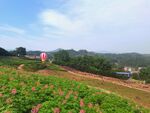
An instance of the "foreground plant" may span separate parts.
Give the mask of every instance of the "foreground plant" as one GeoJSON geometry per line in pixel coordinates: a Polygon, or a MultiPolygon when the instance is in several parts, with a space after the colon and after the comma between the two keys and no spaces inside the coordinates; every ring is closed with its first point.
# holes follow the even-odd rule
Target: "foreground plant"
{"type": "Polygon", "coordinates": [[[42,76],[32,73],[27,72],[23,72],[21,73],[17,71],[10,68],[0,68],[0,73],[2,70],[2,74],[0,76],[0,113],[8,113],[6,112],[15,113],[122,113],[148,113],[148,110],[134,106],[126,100],[113,94],[108,94],[100,90],[92,89],[83,84],[78,83],[74,81],[70,81],[65,79],[49,76],[42,76]]]}

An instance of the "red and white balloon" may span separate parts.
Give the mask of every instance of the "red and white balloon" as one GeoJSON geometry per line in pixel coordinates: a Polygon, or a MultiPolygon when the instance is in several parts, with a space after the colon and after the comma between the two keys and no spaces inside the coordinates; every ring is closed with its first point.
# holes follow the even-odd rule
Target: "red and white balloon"
{"type": "Polygon", "coordinates": [[[42,61],[43,62],[47,60],[47,54],[46,53],[42,53],[41,52],[40,57],[42,61]]]}

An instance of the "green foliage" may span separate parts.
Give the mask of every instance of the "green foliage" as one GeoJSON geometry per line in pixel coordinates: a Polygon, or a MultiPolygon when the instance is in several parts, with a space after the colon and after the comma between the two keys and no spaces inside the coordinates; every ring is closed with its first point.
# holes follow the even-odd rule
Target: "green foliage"
{"type": "Polygon", "coordinates": [[[18,68],[17,67],[22,64],[27,65],[37,63],[41,62],[40,61],[30,60],[22,58],[14,57],[0,57],[0,66],[6,66],[18,68]]]}
{"type": "Polygon", "coordinates": [[[47,69],[58,71],[67,71],[65,70],[59,66],[54,64],[49,64],[48,66],[47,64],[47,69]]]}
{"type": "Polygon", "coordinates": [[[10,67],[17,68],[21,65],[23,64],[24,66],[21,68],[27,71],[34,71],[32,72],[44,69],[47,69],[61,71],[65,71],[65,70],[61,68],[57,65],[53,64],[49,64],[48,62],[42,63],[42,62],[38,60],[34,60],[17,57],[0,57],[0,66],[6,66],[10,67]]]}
{"type": "Polygon", "coordinates": [[[132,76],[133,79],[137,80],[141,80],[140,77],[140,75],[136,73],[133,73],[132,76]]]}
{"type": "MultiPolygon", "coordinates": [[[[115,64],[116,63],[120,65],[118,66],[122,66],[125,67],[123,66],[139,67],[146,67],[150,65],[150,56],[149,54],[145,54],[131,53],[118,54],[104,53],[100,53],[90,52],[86,50],[82,50],[76,51],[72,49],[70,50],[66,50],[69,54],[69,56],[73,57],[84,56],[86,55],[91,56],[96,56],[103,57],[110,60],[111,62],[111,63],[115,64]]],[[[52,52],[51,55],[53,54],[52,52]]]]}
{"type": "Polygon", "coordinates": [[[140,72],[140,78],[141,80],[145,80],[146,83],[150,83],[150,67],[149,67],[142,69],[140,72]]]}
{"type": "Polygon", "coordinates": [[[72,58],[71,62],[69,63],[69,67],[70,66],[76,69],[87,72],[99,74],[104,74],[104,75],[111,70],[111,66],[109,62],[105,59],[100,57],[88,56],[84,56],[82,57],[78,57],[72,58]]]}
{"type": "Polygon", "coordinates": [[[54,56],[54,61],[53,62],[60,65],[66,65],[67,63],[70,59],[68,52],[64,50],[60,50],[60,51],[55,53],[54,56]]]}
{"type": "Polygon", "coordinates": [[[27,72],[22,72],[22,73],[10,68],[0,68],[0,112],[3,113],[7,112],[16,113],[30,113],[32,109],[32,111],[39,111],[37,112],[40,113],[52,113],[55,111],[60,111],[60,113],[66,113],[70,112],[74,113],[78,113],[82,110],[83,110],[87,113],[97,113],[101,112],[106,113],[142,113],[148,113],[148,111],[144,109],[141,109],[135,106],[130,105],[130,103],[126,100],[113,94],[108,94],[100,90],[94,89],[92,89],[83,84],[77,83],[77,82],[59,78],[51,76],[42,76],[35,74],[27,72]]]}
{"type": "Polygon", "coordinates": [[[27,71],[35,71],[47,68],[47,65],[43,63],[39,62],[35,62],[31,63],[26,64],[28,63],[26,63],[23,68],[24,69],[27,71]]]}
{"type": "MultiPolygon", "coordinates": [[[[67,51],[70,57],[76,57],[88,55],[89,56],[98,56],[103,57],[110,60],[112,62],[110,63],[117,64],[115,63],[119,64],[116,66],[122,67],[127,66],[131,67],[129,66],[134,67],[146,67],[150,65],[150,56],[149,54],[145,54],[131,53],[118,54],[104,53],[100,53],[90,52],[86,50],[82,50],[76,51],[72,49],[68,50],[64,50],[67,51]]],[[[41,52],[39,51],[28,51],[30,52],[26,52],[30,55],[40,55],[41,52]]],[[[55,53],[56,52],[51,51],[53,52],[47,52],[47,53],[49,57],[53,57],[55,53]]]]}
{"type": "Polygon", "coordinates": [[[140,72],[139,74],[134,74],[133,73],[132,78],[136,80],[140,80],[141,82],[141,80],[147,82],[145,83],[150,83],[150,67],[146,67],[148,68],[143,68],[140,72]]]}
{"type": "Polygon", "coordinates": [[[147,55],[135,53],[131,53],[117,54],[111,54],[107,53],[109,54],[99,54],[102,56],[111,60],[111,62],[115,64],[116,63],[120,64],[119,65],[119,66],[123,66],[124,68],[124,66],[139,67],[146,67],[150,65],[150,55],[147,55]]]}
{"type": "Polygon", "coordinates": [[[52,63],[56,63],[56,64],[69,66],[82,71],[93,73],[100,74],[104,74],[104,75],[108,73],[111,69],[111,66],[109,62],[105,59],[101,57],[93,56],[82,56],[70,58],[70,57],[67,51],[63,50],[60,51],[56,53],[55,52],[54,58],[54,62],[52,63]]]}
{"type": "Polygon", "coordinates": [[[17,47],[19,48],[16,48],[16,53],[17,55],[22,56],[26,55],[26,48],[21,47],[17,47]]]}

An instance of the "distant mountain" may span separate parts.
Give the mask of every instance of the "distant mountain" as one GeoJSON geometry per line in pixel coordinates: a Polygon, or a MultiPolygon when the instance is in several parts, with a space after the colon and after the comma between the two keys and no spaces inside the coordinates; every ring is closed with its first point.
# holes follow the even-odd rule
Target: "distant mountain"
{"type": "Polygon", "coordinates": [[[72,58],[73,57],[82,56],[86,55],[93,56],[99,56],[109,59],[113,64],[117,64],[116,63],[120,65],[120,66],[124,66],[139,67],[143,67],[150,66],[150,55],[148,54],[131,53],[116,54],[108,53],[102,53],[90,52],[86,50],[82,50],[76,51],[72,49],[70,50],[66,50],[72,58]]]}
{"type": "MultiPolygon", "coordinates": [[[[150,54],[146,54],[132,53],[115,54],[111,53],[100,53],[92,52],[85,50],[81,50],[77,51],[73,49],[68,49],[70,50],[66,50],[69,54],[71,57],[75,57],[87,55],[92,56],[99,56],[109,59],[113,64],[117,64],[116,63],[120,65],[121,66],[125,66],[140,67],[150,66],[150,54]]],[[[53,51],[45,52],[48,54],[49,58],[53,58],[54,53],[59,52],[57,51],[64,50],[60,48],[58,49],[57,49],[53,51]]],[[[42,51],[29,51],[28,50],[27,55],[38,55],[38,56],[40,55],[42,51]]]]}
{"type": "Polygon", "coordinates": [[[88,50],[82,50],[76,51],[72,49],[68,50],[65,50],[68,52],[71,57],[83,56],[87,55],[91,56],[95,56],[96,54],[97,53],[86,51],[88,50]]]}
{"type": "Polygon", "coordinates": [[[64,50],[60,48],[57,49],[50,52],[57,52],[61,50],[64,50]]]}
{"type": "Polygon", "coordinates": [[[27,51],[27,55],[32,55],[41,56],[39,55],[43,52],[41,51],[27,51]]]}
{"type": "Polygon", "coordinates": [[[111,60],[111,62],[120,64],[122,66],[126,66],[137,67],[141,67],[150,66],[150,56],[148,55],[135,53],[131,53],[117,54],[112,54],[106,53],[108,54],[98,54],[106,58],[111,60]]]}

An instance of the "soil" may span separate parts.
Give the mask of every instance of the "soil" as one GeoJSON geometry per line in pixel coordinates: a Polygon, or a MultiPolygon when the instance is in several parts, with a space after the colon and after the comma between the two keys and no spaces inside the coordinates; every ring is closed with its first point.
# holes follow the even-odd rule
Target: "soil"
{"type": "Polygon", "coordinates": [[[70,68],[71,67],[62,66],[62,68],[66,70],[70,73],[76,75],[82,76],[94,79],[98,79],[104,81],[109,82],[120,85],[136,89],[148,92],[150,92],[150,84],[137,83],[136,81],[133,81],[129,79],[130,80],[123,80],[115,78],[103,76],[102,75],[98,75],[85,72],[83,72],[70,68]]]}
{"type": "Polygon", "coordinates": [[[18,70],[23,70],[24,66],[24,64],[22,64],[18,66],[18,70]]]}

